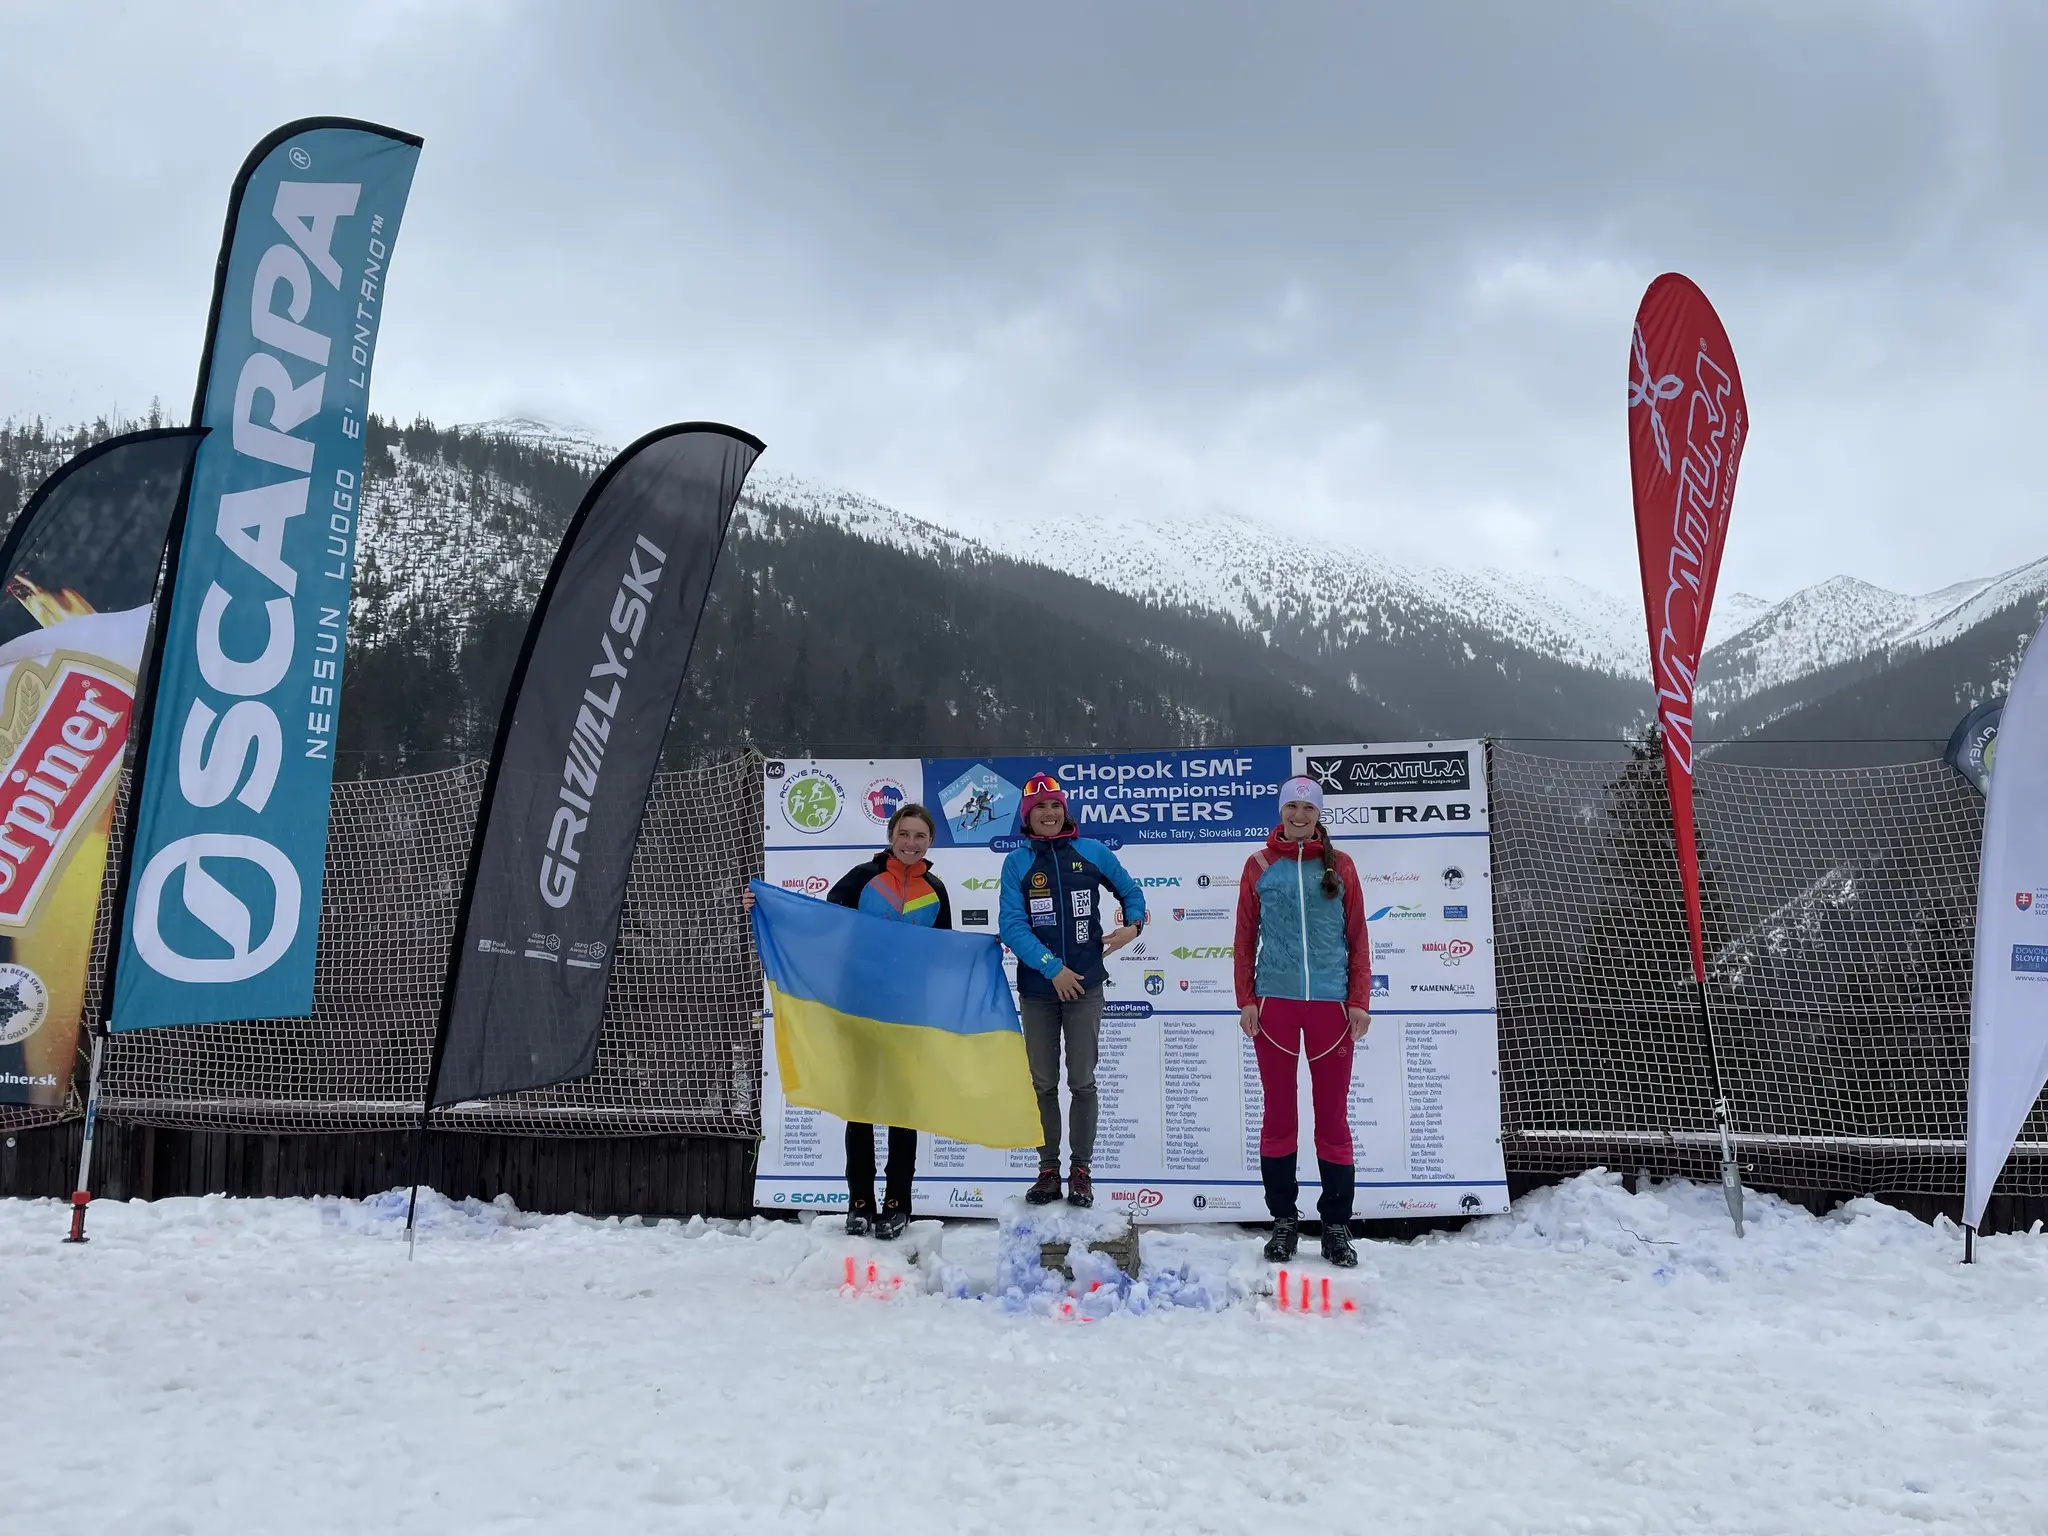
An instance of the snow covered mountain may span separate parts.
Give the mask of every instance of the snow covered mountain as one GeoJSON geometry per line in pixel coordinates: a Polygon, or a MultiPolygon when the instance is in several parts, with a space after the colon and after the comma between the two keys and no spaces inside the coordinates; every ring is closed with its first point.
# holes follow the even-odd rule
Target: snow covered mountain
{"type": "Polygon", "coordinates": [[[1638,676],[1645,668],[1639,609],[1573,580],[1397,563],[1359,547],[1321,543],[1305,553],[1266,524],[1221,510],[1156,518],[1133,514],[1105,518],[1055,513],[973,540],[860,495],[785,476],[762,476],[750,484],[745,500],[788,508],[906,550],[976,547],[1064,572],[1139,598],[1224,615],[1270,635],[1277,622],[1293,623],[1335,639],[1397,637],[1422,622],[1491,635],[1574,666],[1619,676],[1638,676]]]}
{"type": "Polygon", "coordinates": [[[617,449],[604,443],[593,431],[576,425],[546,422],[526,416],[507,416],[458,428],[462,432],[500,439],[590,465],[594,470],[600,469],[617,455],[617,449]]]}
{"type": "MultiPolygon", "coordinates": [[[[1422,619],[1478,637],[1490,635],[1578,667],[1629,680],[1647,675],[1647,645],[1640,605],[1567,578],[1394,562],[1355,546],[1320,544],[1306,557],[1265,523],[1219,511],[1161,519],[1129,514],[1108,518],[1055,513],[1035,520],[1028,531],[999,531],[983,543],[865,497],[786,476],[765,476],[750,485],[747,500],[786,507],[865,538],[918,553],[983,549],[1051,567],[1140,598],[1225,615],[1270,635],[1280,620],[1335,638],[1395,638],[1422,619]]],[[[1894,593],[1846,575],[1830,578],[1775,603],[1737,590],[1718,593],[1702,670],[1701,703],[1715,711],[1879,653],[1928,651],[1955,640],[2000,611],[2048,592],[2048,558],[1993,577],[1967,581],[1919,596],[1894,593]]]]}
{"type": "MultiPolygon", "coordinates": [[[[788,475],[763,474],[750,482],[741,510],[780,507],[912,554],[995,554],[1048,567],[1142,599],[1226,616],[1270,636],[1280,624],[1331,639],[1396,639],[1421,627],[1489,636],[1573,666],[1628,680],[1647,676],[1647,649],[1639,602],[1558,576],[1393,561],[1359,546],[1324,542],[1306,555],[1266,523],[1220,510],[1163,516],[1127,513],[1105,517],[1060,512],[975,535],[905,513],[867,496],[788,475]]],[[[1774,602],[1732,589],[1719,593],[1702,672],[1701,703],[1715,712],[1884,651],[1921,651],[1947,644],[2004,608],[2048,592],[2048,558],[2013,570],[1917,596],[1893,592],[1840,575],[1774,602]]],[[[613,452],[588,431],[522,418],[507,418],[463,428],[599,465],[613,452]]]]}
{"type": "Polygon", "coordinates": [[[1920,596],[1896,593],[1847,576],[1831,578],[1766,607],[1735,629],[1721,629],[1703,660],[1700,699],[1709,710],[1725,710],[1755,696],[1884,652],[1899,655],[1930,651],[1953,642],[2006,609],[2048,593],[2048,558],[1991,577],[1963,582],[1920,596]]]}
{"type": "MultiPolygon", "coordinates": [[[[1306,553],[1263,522],[1218,511],[1181,516],[1055,514],[975,535],[891,507],[871,497],[786,475],[762,474],[750,482],[738,515],[742,526],[760,533],[788,514],[909,555],[972,562],[1006,558],[1050,569],[1161,607],[1221,616],[1297,653],[1321,656],[1339,685],[1406,709],[1448,687],[1477,704],[1475,690],[1541,687],[1559,734],[1604,733],[1616,697],[1648,672],[1639,603],[1556,577],[1388,561],[1362,548],[1322,543],[1306,553]],[[1535,682],[1534,659],[1561,669],[1535,682]]],[[[2004,610],[2048,596],[2048,558],[2001,574],[1914,597],[1839,576],[1772,603],[1733,589],[1719,594],[1701,681],[1701,705],[1726,730],[1752,736],[1840,690],[1848,677],[1867,693],[1888,670],[1930,656],[1916,674],[1929,719],[1897,730],[1927,731],[1947,698],[1983,697],[2003,684],[2010,644],[1973,638],[1947,663],[1935,655],[2004,610]],[[1928,667],[1956,672],[1952,684],[1930,685],[1928,667]]],[[[614,451],[591,432],[527,418],[508,418],[457,429],[408,454],[401,429],[389,437],[388,472],[366,498],[362,546],[366,580],[393,594],[462,607],[465,585],[531,601],[580,486],[614,451]],[[452,459],[442,437],[467,444],[452,459]]]]}

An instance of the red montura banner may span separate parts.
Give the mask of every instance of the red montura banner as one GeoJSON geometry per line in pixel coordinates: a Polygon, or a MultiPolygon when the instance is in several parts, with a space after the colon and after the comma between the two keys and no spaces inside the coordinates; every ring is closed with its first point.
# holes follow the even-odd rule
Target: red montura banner
{"type": "Polygon", "coordinates": [[[1695,685],[1748,424],[1740,376],[1725,330],[1704,294],[1687,277],[1669,272],[1652,282],[1639,306],[1632,340],[1628,408],[1635,519],[1658,715],[1695,976],[1703,984],[1705,969],[1693,803],[1695,685]]]}

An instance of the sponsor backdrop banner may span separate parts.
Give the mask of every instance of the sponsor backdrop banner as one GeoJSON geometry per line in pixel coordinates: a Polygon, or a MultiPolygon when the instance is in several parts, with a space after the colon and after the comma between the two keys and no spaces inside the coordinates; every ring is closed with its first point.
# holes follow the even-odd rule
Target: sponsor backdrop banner
{"type": "Polygon", "coordinates": [[[128,740],[152,599],[166,538],[204,429],[165,429],[117,436],[79,456],[52,475],[23,508],[0,554],[0,863],[0,1103],[56,1105],[68,1098],[121,764],[128,740]]]}
{"type": "Polygon", "coordinates": [[[198,451],[180,529],[173,532],[164,623],[144,717],[134,839],[123,874],[123,922],[111,1022],[113,1030],[309,1014],[373,353],[381,324],[389,263],[417,159],[419,140],[371,125],[317,118],[280,128],[251,153],[232,191],[193,420],[212,431],[198,451]]]}
{"type": "MultiPolygon", "coordinates": [[[[1160,1221],[1264,1219],[1256,1150],[1262,1102],[1253,1051],[1238,1029],[1232,974],[1236,889],[1244,864],[1274,823],[1279,785],[1296,771],[1314,774],[1326,787],[1326,820],[1361,870],[1374,952],[1374,1023],[1355,1060],[1350,1114],[1358,1151],[1358,1215],[1371,1218],[1502,1211],[1508,1202],[1500,1130],[1487,808],[1481,744],[1459,743],[1232,748],[1020,758],[770,761],[765,782],[766,880],[820,898],[841,873],[882,846],[886,818],[905,800],[923,801],[942,819],[931,860],[952,893],[956,926],[967,932],[996,932],[999,865],[1011,847],[1021,787],[1032,772],[1051,771],[1068,791],[1080,831],[1111,844],[1146,891],[1154,918],[1143,936],[1111,959],[1098,1078],[1102,1117],[1094,1170],[1098,1202],[1160,1221]]],[[[842,1122],[785,1101],[776,1078],[770,1014],[756,1200],[766,1208],[844,1209],[842,1122]]],[[[914,1205],[921,1214],[989,1215],[1035,1177],[1036,1150],[1000,1151],[922,1134],[914,1205]]],[[[1303,1202],[1312,1205],[1317,1187],[1306,1070],[1300,1074],[1303,1202]]]]}
{"type": "Polygon", "coordinates": [[[2048,800],[2048,646],[2037,633],[2015,674],[1998,728],[1997,768],[1988,781],[1975,943],[1968,1095],[1965,1224],[1975,1229],[2017,1137],[2048,1080],[2048,820],[2040,809],[2048,800]]]}
{"type": "Polygon", "coordinates": [[[428,1100],[432,1106],[552,1084],[583,1076],[593,1065],[635,844],[732,509],[762,443],[729,427],[692,423],[662,428],[622,452],[593,485],[564,536],[508,687],[462,901],[428,1100]]]}

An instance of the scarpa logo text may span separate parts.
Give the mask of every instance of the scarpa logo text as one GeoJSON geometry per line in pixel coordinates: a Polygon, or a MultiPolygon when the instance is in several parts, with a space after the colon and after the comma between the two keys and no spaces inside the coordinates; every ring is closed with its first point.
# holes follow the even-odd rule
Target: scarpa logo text
{"type": "MultiPolygon", "coordinates": [[[[246,291],[226,299],[248,316],[253,344],[235,381],[230,441],[238,478],[259,464],[287,471],[287,478],[220,494],[211,506],[190,513],[262,587],[229,591],[229,565],[206,587],[190,641],[199,678],[213,694],[237,701],[220,711],[194,693],[175,737],[178,795],[192,808],[213,808],[232,798],[254,813],[265,811],[284,763],[283,726],[271,697],[287,684],[295,653],[300,572],[286,557],[290,523],[308,513],[316,443],[296,433],[322,411],[334,338],[309,324],[315,274],[338,293],[345,274],[331,249],[338,221],[355,213],[362,184],[283,181],[276,188],[270,215],[283,235],[258,260],[246,291]],[[229,655],[223,628],[243,632],[250,620],[229,615],[239,604],[260,607],[263,648],[252,660],[229,655]],[[315,371],[296,384],[284,357],[312,364],[315,371]]],[[[300,917],[300,879],[283,851],[255,836],[206,832],[179,839],[154,852],[138,881],[133,943],[144,964],[175,981],[244,981],[276,963],[292,947],[300,917]],[[181,868],[185,908],[230,948],[225,959],[181,955],[163,939],[159,924],[164,883],[181,868]],[[254,944],[250,910],[203,867],[208,859],[242,859],[268,875],[276,893],[269,931],[254,944]]],[[[330,761],[345,603],[321,607],[304,756],[330,761]]],[[[358,488],[355,473],[336,469],[329,525],[347,556],[358,488]]],[[[368,242],[374,269],[364,277],[364,300],[376,304],[388,247],[377,219],[368,242]]],[[[344,432],[360,437],[361,421],[345,417],[344,432]]],[[[368,366],[367,336],[359,362],[368,366]]]]}

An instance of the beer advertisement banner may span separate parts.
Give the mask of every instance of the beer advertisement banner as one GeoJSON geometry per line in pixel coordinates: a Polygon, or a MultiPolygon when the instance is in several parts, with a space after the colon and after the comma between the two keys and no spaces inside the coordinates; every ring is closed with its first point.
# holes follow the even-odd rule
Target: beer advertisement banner
{"type": "Polygon", "coordinates": [[[729,519],[762,443],[727,426],[682,423],[649,435],[622,453],[594,484],[565,534],[509,685],[464,893],[428,1096],[430,1107],[553,1084],[585,1075],[594,1063],[633,852],[729,519]]]}
{"type": "Polygon", "coordinates": [[[0,556],[0,889],[0,1103],[57,1106],[68,1101],[120,771],[129,736],[152,599],[167,534],[203,429],[168,429],[128,434],[89,449],[52,475],[21,511],[0,556]]]}
{"type": "Polygon", "coordinates": [[[193,420],[214,430],[199,449],[181,524],[173,533],[162,633],[142,727],[133,848],[123,870],[123,918],[111,1022],[113,1030],[310,1014],[372,363],[382,318],[389,267],[418,154],[418,139],[373,125],[315,118],[276,131],[247,160],[232,192],[193,420]]]}
{"type": "MultiPolygon", "coordinates": [[[[930,859],[951,892],[955,925],[968,932],[997,931],[1000,864],[1013,847],[1022,786],[1033,773],[1051,772],[1067,791],[1079,832],[1108,844],[1147,893],[1149,928],[1110,960],[1098,1076],[1102,1112],[1094,1168],[1097,1200],[1157,1221],[1263,1219],[1257,1151],[1262,1099],[1252,1047],[1238,1029],[1232,969],[1238,879],[1276,819],[1279,785],[1299,771],[1324,783],[1326,821],[1360,868],[1373,948],[1373,1027],[1358,1050],[1350,1100],[1361,1218],[1501,1211],[1508,1205],[1500,1126],[1487,804],[1481,744],[1459,743],[1223,748],[1016,758],[774,761],[766,765],[764,823],[768,883],[821,898],[837,877],[884,846],[886,819],[906,800],[926,804],[940,821],[930,859]]],[[[770,1010],[756,1202],[766,1208],[844,1209],[843,1125],[829,1116],[785,1102],[776,1079],[770,1010]]],[[[914,1203],[920,1214],[990,1215],[1035,1177],[1036,1150],[999,1151],[921,1134],[914,1203]]],[[[1299,1077],[1304,1205],[1318,1189],[1306,1070],[1299,1077]]]]}

